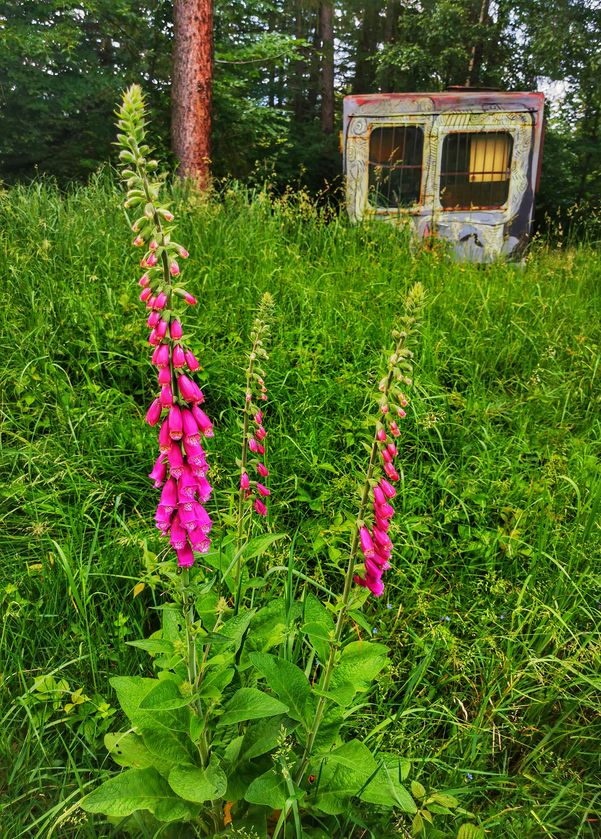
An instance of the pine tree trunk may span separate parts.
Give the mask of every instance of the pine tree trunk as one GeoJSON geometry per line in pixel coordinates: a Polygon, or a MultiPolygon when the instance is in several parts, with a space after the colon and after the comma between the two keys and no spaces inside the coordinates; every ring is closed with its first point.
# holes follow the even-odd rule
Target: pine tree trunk
{"type": "Polygon", "coordinates": [[[375,76],[375,65],[374,58],[381,33],[380,5],[372,0],[364,0],[362,19],[356,52],[356,61],[353,85],[353,93],[359,94],[373,92],[375,76]]]}
{"type": "Polygon", "coordinates": [[[322,42],[321,102],[321,128],[324,133],[331,134],[334,130],[334,49],[333,26],[333,0],[322,0],[320,7],[320,27],[322,42]]]}
{"type": "Polygon", "coordinates": [[[179,163],[178,173],[195,181],[201,190],[209,186],[213,64],[213,9],[212,0],[174,0],[174,44],[171,98],[172,102],[172,149],[179,163]]]}

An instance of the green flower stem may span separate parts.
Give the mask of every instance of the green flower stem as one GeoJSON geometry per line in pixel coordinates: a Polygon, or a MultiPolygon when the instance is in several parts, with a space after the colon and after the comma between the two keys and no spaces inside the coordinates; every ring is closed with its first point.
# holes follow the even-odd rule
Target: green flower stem
{"type": "MultiPolygon", "coordinates": [[[[199,682],[194,625],[194,608],[193,601],[190,595],[190,572],[188,568],[184,568],[181,575],[182,583],[181,589],[182,597],[182,608],[184,617],[186,634],[186,651],[188,678],[190,689],[193,695],[198,691],[199,682]]],[[[209,750],[205,731],[203,728],[198,745],[201,762],[203,767],[207,765],[209,757],[209,750]]],[[[194,702],[194,709],[201,719],[203,715],[202,705],[198,697],[194,702]]]]}

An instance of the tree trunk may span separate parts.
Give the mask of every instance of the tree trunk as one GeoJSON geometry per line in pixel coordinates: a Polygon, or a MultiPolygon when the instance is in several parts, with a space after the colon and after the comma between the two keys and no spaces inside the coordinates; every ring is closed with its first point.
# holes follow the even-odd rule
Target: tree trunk
{"type": "Polygon", "coordinates": [[[467,87],[473,86],[478,84],[484,47],[482,27],[488,18],[490,0],[482,0],[478,22],[479,33],[472,47],[471,53],[465,85],[467,87]]]}
{"type": "MultiPolygon", "coordinates": [[[[397,26],[401,11],[401,6],[399,0],[388,0],[386,7],[386,14],[384,26],[384,36],[383,38],[385,46],[393,44],[396,39],[397,26]]],[[[393,92],[393,79],[394,75],[392,67],[387,66],[381,75],[382,92],[393,92]]]]}
{"type": "Polygon", "coordinates": [[[320,27],[322,43],[321,101],[321,128],[324,133],[331,134],[334,130],[334,49],[333,26],[333,0],[322,0],[320,7],[320,27]]]}
{"type": "Polygon", "coordinates": [[[212,0],[174,0],[174,43],[171,97],[172,101],[172,149],[179,163],[178,173],[183,177],[191,178],[202,190],[209,186],[213,64],[213,11],[212,0]]]}
{"type": "Polygon", "coordinates": [[[353,93],[359,94],[373,92],[375,76],[375,57],[381,34],[380,5],[372,0],[364,0],[363,14],[356,53],[356,61],[353,85],[353,93]]]}

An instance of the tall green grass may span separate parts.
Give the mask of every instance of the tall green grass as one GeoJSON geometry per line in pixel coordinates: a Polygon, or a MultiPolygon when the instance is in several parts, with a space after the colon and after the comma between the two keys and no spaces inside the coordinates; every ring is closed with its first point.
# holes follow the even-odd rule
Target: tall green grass
{"type": "MultiPolygon", "coordinates": [[[[294,534],[295,563],[306,573],[337,588],[356,508],[356,486],[365,464],[366,415],[382,355],[406,290],[419,279],[429,292],[412,401],[404,427],[402,484],[394,560],[384,599],[367,607],[374,633],[393,648],[393,662],[365,719],[365,733],[382,724],[374,738],[413,760],[413,774],[427,786],[454,790],[493,835],[510,839],[596,837],[601,827],[599,772],[600,469],[600,253],[590,247],[532,250],[524,267],[456,265],[442,253],[417,251],[385,224],[351,229],[343,218],[325,219],[300,195],[278,201],[234,189],[203,205],[175,195],[182,236],[192,255],[185,272],[200,304],[186,318],[192,346],[202,360],[205,396],[218,433],[211,451],[216,526],[229,520],[232,504],[242,357],[253,309],[264,290],[278,301],[268,373],[270,391],[268,417],[273,496],[268,526],[294,534]]],[[[153,459],[153,435],[142,421],[153,387],[142,307],[137,300],[137,270],[118,191],[106,176],[65,195],[44,181],[0,193],[1,349],[1,626],[0,836],[42,836],[108,761],[102,746],[103,725],[114,710],[107,677],[119,671],[146,672],[146,659],[124,643],[155,626],[160,590],[132,594],[150,555],[162,546],[151,524],[156,495],[146,477],[153,459]],[[79,688],[90,700],[65,713],[64,707],[79,688]]],[[[61,837],[108,835],[73,811],[56,830],[61,837]]],[[[273,566],[287,563],[289,544],[281,544],[268,559],[273,566]]]]}

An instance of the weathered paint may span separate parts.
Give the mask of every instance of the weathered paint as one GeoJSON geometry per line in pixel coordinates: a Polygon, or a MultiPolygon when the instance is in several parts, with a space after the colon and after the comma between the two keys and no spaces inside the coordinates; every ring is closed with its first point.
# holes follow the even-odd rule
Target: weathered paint
{"type": "Polygon", "coordinates": [[[411,225],[418,237],[437,236],[452,242],[457,258],[484,262],[503,256],[516,258],[522,254],[529,240],[535,196],[541,164],[544,95],[540,93],[510,93],[475,91],[450,91],[441,93],[378,94],[348,96],[344,98],[343,153],[347,210],[351,219],[357,222],[367,217],[377,217],[396,224],[411,225]],[[509,133],[513,142],[510,167],[509,190],[506,202],[497,208],[444,209],[440,201],[442,148],[445,137],[455,132],[501,132],[509,133]],[[420,202],[408,207],[382,208],[369,206],[368,198],[369,176],[369,138],[373,128],[419,126],[424,133],[420,202]]]}

